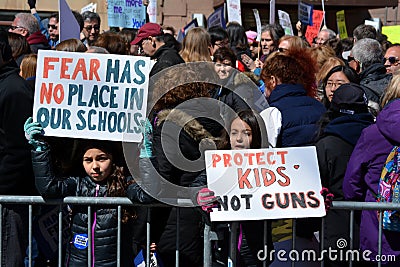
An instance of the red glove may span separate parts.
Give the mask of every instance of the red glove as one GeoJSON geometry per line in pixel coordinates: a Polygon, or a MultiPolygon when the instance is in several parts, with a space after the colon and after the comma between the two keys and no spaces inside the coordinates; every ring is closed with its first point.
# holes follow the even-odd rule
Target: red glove
{"type": "Polygon", "coordinates": [[[212,208],[216,207],[218,203],[213,191],[207,188],[202,188],[198,193],[197,197],[197,201],[198,205],[200,205],[203,210],[207,212],[211,212],[212,210],[212,208]]]}
{"type": "Polygon", "coordinates": [[[320,192],[324,199],[325,208],[326,212],[330,209],[334,196],[329,190],[329,189],[325,187],[324,186],[320,192]]]}

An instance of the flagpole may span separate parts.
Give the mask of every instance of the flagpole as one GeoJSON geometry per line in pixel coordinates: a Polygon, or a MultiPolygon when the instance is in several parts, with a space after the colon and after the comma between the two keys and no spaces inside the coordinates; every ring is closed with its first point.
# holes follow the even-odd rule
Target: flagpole
{"type": "Polygon", "coordinates": [[[274,24],[275,22],[275,0],[270,0],[270,9],[269,24],[274,24]]]}

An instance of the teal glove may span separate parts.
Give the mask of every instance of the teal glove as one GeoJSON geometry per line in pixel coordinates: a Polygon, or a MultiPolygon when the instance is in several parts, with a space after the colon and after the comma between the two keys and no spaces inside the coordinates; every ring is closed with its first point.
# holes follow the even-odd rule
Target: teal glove
{"type": "Polygon", "coordinates": [[[33,121],[32,117],[29,117],[26,121],[24,125],[25,136],[28,141],[33,147],[36,151],[43,151],[47,148],[47,144],[44,142],[37,139],[36,139],[38,135],[42,135],[43,133],[43,129],[39,122],[33,122],[33,121]]]}
{"type": "Polygon", "coordinates": [[[150,158],[152,155],[152,126],[149,120],[147,119],[141,123],[143,127],[142,130],[143,136],[143,140],[140,152],[140,158],[150,158]]]}

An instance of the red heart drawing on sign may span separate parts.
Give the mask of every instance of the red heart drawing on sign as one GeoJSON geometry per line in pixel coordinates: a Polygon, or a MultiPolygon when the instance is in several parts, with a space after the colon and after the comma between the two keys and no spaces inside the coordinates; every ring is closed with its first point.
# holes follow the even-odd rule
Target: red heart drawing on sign
{"type": "Polygon", "coordinates": [[[294,168],[297,169],[301,166],[298,165],[294,165],[294,168]]]}

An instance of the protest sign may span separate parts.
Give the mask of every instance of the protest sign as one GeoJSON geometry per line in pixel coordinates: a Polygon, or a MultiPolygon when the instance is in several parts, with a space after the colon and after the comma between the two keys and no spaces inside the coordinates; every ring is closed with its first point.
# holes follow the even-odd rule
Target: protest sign
{"type": "Polygon", "coordinates": [[[242,24],[241,13],[241,7],[240,0],[227,0],[227,6],[228,20],[229,22],[233,22],[234,21],[240,23],[238,24],[242,24]]]}
{"type": "Polygon", "coordinates": [[[142,0],[108,0],[108,26],[113,27],[118,27],[131,28],[138,29],[146,23],[146,6],[144,6],[142,0]]]}
{"type": "Polygon", "coordinates": [[[313,10],[313,5],[307,4],[300,1],[299,0],[298,9],[298,18],[301,23],[304,24],[312,26],[313,24],[313,16],[312,18],[313,10]]]}
{"type": "Polygon", "coordinates": [[[397,25],[393,26],[383,26],[382,29],[382,33],[384,34],[388,37],[388,41],[389,41],[394,44],[396,43],[400,43],[400,25],[397,25]]]}
{"type": "Polygon", "coordinates": [[[340,39],[344,39],[348,37],[346,25],[345,20],[345,15],[344,10],[343,10],[336,12],[336,17],[338,30],[340,38],[340,39]]]}
{"type": "Polygon", "coordinates": [[[307,28],[305,36],[307,40],[311,45],[313,40],[315,36],[317,36],[320,30],[322,23],[324,15],[324,12],[320,10],[313,10],[313,16],[312,14],[313,20],[313,24],[311,27],[310,24],[307,28]]]}
{"type": "Polygon", "coordinates": [[[280,25],[281,25],[285,32],[285,35],[293,35],[293,31],[291,22],[289,14],[287,12],[280,10],[278,10],[278,14],[279,20],[280,25]]]}
{"type": "Polygon", "coordinates": [[[257,37],[256,39],[259,43],[261,40],[261,20],[259,15],[259,11],[257,9],[253,9],[253,13],[256,21],[257,31],[257,37]]]}
{"type": "Polygon", "coordinates": [[[217,9],[207,18],[207,24],[208,28],[210,28],[214,26],[219,26],[225,29],[226,27],[226,22],[224,16],[224,7],[221,7],[217,9]]]}
{"type": "Polygon", "coordinates": [[[105,54],[79,53],[40,50],[38,54],[33,118],[43,126],[45,135],[52,136],[93,139],[133,142],[140,142],[142,138],[141,125],[146,116],[149,74],[150,70],[150,59],[146,57],[139,57],[105,54]]]}
{"type": "Polygon", "coordinates": [[[150,0],[149,3],[149,5],[147,7],[147,12],[149,16],[149,22],[153,23],[157,23],[157,0],[150,0]]]}
{"type": "Polygon", "coordinates": [[[315,146],[294,148],[253,149],[243,150],[220,150],[206,151],[205,155],[208,186],[219,198],[220,205],[210,213],[212,221],[230,221],[253,220],[287,218],[320,217],[325,215],[324,200],[320,193],[321,185],[315,146]]]}
{"type": "Polygon", "coordinates": [[[196,18],[190,22],[183,28],[179,30],[177,38],[177,41],[181,43],[189,30],[193,28],[198,27],[198,23],[196,18]]]}
{"type": "Polygon", "coordinates": [[[377,31],[379,31],[380,33],[381,29],[381,24],[379,19],[377,18],[373,18],[373,20],[365,20],[364,23],[365,25],[369,25],[373,26],[376,30],[377,31]]]}
{"type": "Polygon", "coordinates": [[[80,12],[81,14],[87,11],[96,12],[97,8],[97,4],[95,3],[89,3],[89,4],[81,8],[81,12],[80,12]]]}

